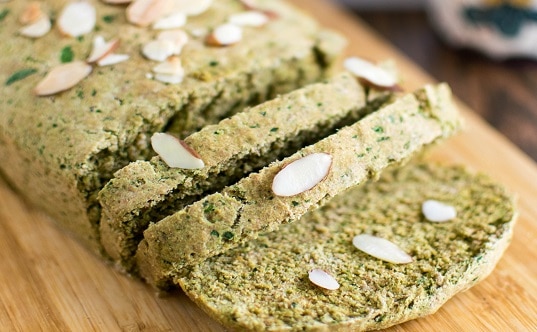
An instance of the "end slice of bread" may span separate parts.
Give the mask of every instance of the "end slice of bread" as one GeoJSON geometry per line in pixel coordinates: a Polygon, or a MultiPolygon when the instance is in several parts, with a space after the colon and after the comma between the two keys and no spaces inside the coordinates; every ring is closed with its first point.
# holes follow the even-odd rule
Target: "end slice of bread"
{"type": "Polygon", "coordinates": [[[380,329],[433,313],[451,297],[483,280],[492,270],[508,245],[517,214],[512,196],[500,185],[483,174],[472,174],[460,166],[442,167],[435,165],[409,165],[401,169],[386,172],[378,182],[355,188],[337,197],[321,208],[310,213],[295,223],[282,226],[278,231],[263,235],[257,239],[199,264],[187,276],[174,279],[192,300],[211,316],[226,326],[238,330],[261,331],[359,331],[380,329]],[[413,258],[413,262],[399,265],[385,262],[358,250],[352,244],[353,237],[360,234],[369,234],[384,238],[396,244],[413,258]],[[422,202],[429,199],[435,199],[455,207],[457,215],[453,220],[442,223],[434,223],[425,219],[421,211],[422,202]],[[339,289],[329,290],[318,287],[308,280],[308,270],[322,269],[334,277],[340,285],[339,289]]]}

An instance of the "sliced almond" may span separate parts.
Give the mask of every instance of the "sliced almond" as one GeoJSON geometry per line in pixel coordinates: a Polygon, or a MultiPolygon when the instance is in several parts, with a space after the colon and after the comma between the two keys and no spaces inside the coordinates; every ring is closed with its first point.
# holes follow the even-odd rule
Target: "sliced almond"
{"type": "Polygon", "coordinates": [[[175,75],[184,74],[184,70],[182,66],[181,61],[178,57],[174,56],[175,57],[171,57],[164,62],[161,63],[153,68],[153,72],[162,74],[175,75]]]}
{"type": "Polygon", "coordinates": [[[47,34],[51,29],[51,21],[47,14],[43,14],[37,21],[29,25],[23,27],[19,32],[23,36],[31,38],[39,38],[47,34]]]}
{"type": "Polygon", "coordinates": [[[201,14],[209,9],[212,4],[213,0],[174,0],[173,12],[181,12],[188,16],[196,16],[201,14]]]}
{"type": "Polygon", "coordinates": [[[177,84],[182,83],[183,79],[184,79],[184,75],[178,75],[160,74],[155,74],[154,79],[161,82],[171,84],[177,84]]]}
{"type": "Polygon", "coordinates": [[[166,60],[170,56],[174,54],[176,50],[176,45],[172,41],[164,39],[165,40],[155,40],[151,41],[143,46],[142,52],[145,57],[151,60],[157,61],[161,62],[166,60]]]}
{"type": "Polygon", "coordinates": [[[187,18],[186,14],[185,14],[181,12],[176,12],[176,13],[163,17],[154,22],[152,27],[155,29],[159,30],[174,29],[182,27],[186,24],[187,18]]]}
{"type": "Polygon", "coordinates": [[[173,8],[174,2],[173,0],[134,0],[127,8],[126,12],[127,20],[131,23],[139,26],[144,27],[148,26],[159,19],[171,13],[173,8]]]}
{"type": "Polygon", "coordinates": [[[385,88],[395,88],[397,85],[397,78],[389,72],[382,68],[370,62],[360,58],[356,57],[349,57],[344,62],[344,66],[346,70],[347,70],[357,77],[375,86],[385,88]]]}
{"type": "Polygon", "coordinates": [[[168,166],[173,168],[194,169],[200,169],[204,167],[204,163],[196,152],[190,148],[187,144],[173,136],[165,133],[155,133],[151,138],[151,145],[154,150],[168,166]]]}
{"type": "Polygon", "coordinates": [[[158,35],[157,40],[167,40],[173,43],[174,46],[173,55],[179,55],[181,52],[184,46],[188,43],[189,39],[188,35],[185,31],[181,30],[170,30],[166,31],[163,31],[158,35]]]}
{"type": "Polygon", "coordinates": [[[242,40],[242,31],[241,27],[233,24],[227,23],[216,27],[212,32],[206,39],[207,44],[214,46],[226,46],[235,44],[242,40]]]}
{"type": "Polygon", "coordinates": [[[63,9],[58,18],[57,23],[61,33],[68,36],[77,37],[89,33],[94,29],[96,22],[96,9],[92,4],[86,1],[75,1],[67,4],[63,9]]]}
{"type": "Polygon", "coordinates": [[[332,156],[326,153],[314,153],[292,162],[279,171],[273,180],[272,189],[275,195],[280,196],[287,197],[296,195],[306,191],[312,188],[322,181],[328,174],[332,163],[332,156]]]}
{"type": "Polygon", "coordinates": [[[366,234],[360,234],[362,235],[355,236],[352,241],[353,245],[358,249],[376,258],[396,264],[406,264],[413,262],[412,257],[405,252],[392,242],[383,238],[378,237],[366,234]]]}
{"type": "Polygon", "coordinates": [[[228,18],[228,22],[234,24],[238,26],[242,26],[259,27],[264,25],[268,23],[270,19],[267,15],[259,11],[247,11],[245,12],[233,14],[228,18]]]}
{"type": "Polygon", "coordinates": [[[102,36],[97,36],[94,38],[92,51],[86,61],[89,63],[97,62],[105,57],[110,54],[119,47],[119,39],[114,39],[108,42],[106,42],[102,36]]]}
{"type": "Polygon", "coordinates": [[[102,67],[103,66],[107,66],[117,64],[126,61],[130,58],[130,56],[126,54],[109,54],[102,58],[97,61],[97,65],[102,67]]]}
{"type": "Polygon", "coordinates": [[[208,33],[208,29],[206,28],[193,28],[189,30],[190,35],[194,36],[192,37],[200,38],[205,37],[208,33]]]}
{"type": "Polygon", "coordinates": [[[155,72],[155,79],[162,82],[172,84],[177,84],[182,82],[184,77],[184,70],[182,66],[181,62],[179,58],[174,56],[175,57],[171,57],[164,62],[158,65],[153,68],[153,72],[155,72]]]}
{"type": "Polygon", "coordinates": [[[36,1],[32,1],[27,5],[22,13],[19,18],[19,22],[24,25],[27,25],[36,22],[43,14],[40,3],[36,1]]]}
{"type": "Polygon", "coordinates": [[[422,203],[422,212],[426,219],[432,222],[446,222],[451,220],[455,218],[457,214],[456,209],[452,206],[446,204],[439,201],[433,200],[427,200],[422,203]]]}
{"type": "Polygon", "coordinates": [[[53,68],[37,86],[34,90],[34,93],[39,96],[51,95],[68,89],[74,86],[90,74],[92,70],[92,66],[82,61],[77,61],[65,64],[53,68]]]}
{"type": "Polygon", "coordinates": [[[314,284],[322,288],[330,290],[337,290],[340,286],[336,279],[331,275],[323,270],[319,269],[313,269],[309,271],[308,276],[310,281],[314,284]]]}

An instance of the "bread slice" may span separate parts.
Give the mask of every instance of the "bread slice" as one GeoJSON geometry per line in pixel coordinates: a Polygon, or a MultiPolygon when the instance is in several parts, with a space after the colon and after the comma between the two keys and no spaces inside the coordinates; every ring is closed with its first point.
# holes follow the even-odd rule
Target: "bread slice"
{"type": "Polygon", "coordinates": [[[385,168],[405,161],[428,145],[452,134],[459,128],[460,118],[451,101],[451,93],[446,84],[435,86],[427,86],[413,94],[408,94],[357,122],[318,142],[300,150],[288,158],[274,163],[215,194],[209,195],[160,221],[150,225],[144,233],[144,239],[140,244],[136,255],[141,275],[151,284],[160,288],[169,286],[171,276],[184,275],[191,266],[254,238],[259,234],[275,230],[283,223],[294,221],[344,190],[376,177],[385,168]],[[285,165],[314,153],[327,153],[332,159],[330,171],[324,179],[311,189],[289,197],[276,196],[271,189],[274,177],[285,165]]]}
{"type": "Polygon", "coordinates": [[[346,192],[292,224],[282,226],[279,231],[262,235],[258,239],[214,257],[193,267],[187,275],[174,280],[204,311],[227,327],[237,330],[260,331],[360,331],[380,329],[433,313],[454,295],[480,282],[491,272],[509,243],[517,214],[512,197],[503,187],[483,174],[472,174],[462,167],[420,164],[384,173],[380,180],[346,192]],[[392,241],[412,257],[413,262],[406,264],[387,263],[358,250],[352,244],[353,237],[360,234],[371,234],[392,241]],[[452,221],[435,223],[426,220],[421,211],[422,202],[429,199],[435,199],[455,207],[458,215],[452,221]],[[327,290],[314,285],[308,279],[308,270],[321,269],[333,276],[339,282],[339,289],[327,290]]]}
{"type": "Polygon", "coordinates": [[[148,161],[139,161],[130,164],[116,173],[99,194],[102,211],[100,227],[102,242],[107,252],[122,270],[134,272],[134,255],[139,242],[143,237],[143,232],[151,222],[157,221],[198,200],[204,195],[215,192],[237,181],[252,171],[257,171],[271,162],[288,156],[299,149],[333,133],[339,128],[359,119],[390,97],[389,93],[380,94],[366,105],[366,92],[353,76],[344,72],[324,82],[310,85],[237,114],[214,125],[207,126],[186,138],[185,142],[195,151],[199,153],[205,164],[204,169],[194,170],[170,168],[157,156],[148,161]]]}
{"type": "MultiPolygon", "coordinates": [[[[213,1],[208,11],[196,16],[189,16],[183,29],[190,37],[179,56],[185,72],[184,80],[179,84],[168,84],[149,78],[158,62],[146,59],[141,51],[145,44],[157,37],[159,31],[132,25],[126,21],[125,6],[110,5],[102,1],[90,1],[96,10],[97,28],[77,38],[69,38],[59,33],[56,20],[51,32],[38,39],[27,38],[18,33],[22,26],[18,20],[29,2],[13,1],[1,4],[7,15],[1,21],[0,72],[0,171],[28,200],[46,211],[60,224],[97,252],[101,251],[99,236],[100,207],[96,197],[98,192],[117,170],[135,160],[148,159],[153,155],[148,140],[154,132],[170,131],[184,137],[206,125],[215,123],[245,108],[323,78],[330,71],[346,42],[339,35],[323,29],[312,19],[283,1],[275,0],[255,1],[258,6],[274,13],[275,17],[262,27],[244,27],[242,41],[226,48],[211,46],[205,42],[207,35],[215,26],[225,23],[232,14],[245,12],[244,3],[236,0],[213,1]],[[105,67],[95,66],[92,73],[73,88],[49,97],[36,97],[33,90],[46,74],[64,61],[84,61],[90,53],[95,36],[103,36],[107,41],[120,38],[120,47],[114,52],[129,55],[129,61],[105,67]]],[[[67,2],[62,0],[39,2],[44,12],[55,19],[59,16],[67,2]]]]}

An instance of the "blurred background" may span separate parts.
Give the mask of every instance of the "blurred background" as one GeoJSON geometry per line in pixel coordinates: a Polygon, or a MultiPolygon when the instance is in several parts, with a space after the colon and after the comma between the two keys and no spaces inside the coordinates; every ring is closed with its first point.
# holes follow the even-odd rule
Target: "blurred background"
{"type": "MultiPolygon", "coordinates": [[[[429,0],[427,5],[425,0],[336,0],[365,22],[437,80],[448,82],[451,86],[455,95],[468,105],[489,123],[535,160],[537,160],[537,62],[531,59],[537,59],[537,9],[531,9],[532,1],[517,0],[509,1],[490,0],[486,1],[463,1],[429,0]],[[484,2],[489,7],[476,9],[471,8],[464,11],[465,19],[481,30],[477,31],[461,30],[453,19],[442,14],[449,12],[459,2],[473,3],[484,2]],[[430,7],[431,3],[436,3],[437,8],[430,7]],[[502,46],[502,39],[508,41],[502,46]],[[433,10],[440,11],[440,16],[433,10]],[[453,7],[446,9],[441,6],[453,7]],[[489,35],[496,32],[496,36],[489,35]]],[[[462,9],[456,8],[458,14],[462,9]]]]}

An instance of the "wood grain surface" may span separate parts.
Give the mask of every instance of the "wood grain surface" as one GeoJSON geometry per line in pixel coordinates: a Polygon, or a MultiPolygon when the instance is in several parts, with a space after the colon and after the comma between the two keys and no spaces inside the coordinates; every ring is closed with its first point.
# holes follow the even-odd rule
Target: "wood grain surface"
{"type": "MultiPolygon", "coordinates": [[[[140,282],[128,278],[118,273],[83,248],[55,226],[41,213],[28,206],[4,184],[0,183],[0,330],[4,331],[224,331],[222,327],[209,318],[180,292],[165,298],[157,298],[151,289],[140,282]]],[[[464,163],[475,169],[490,173],[518,195],[520,215],[512,243],[495,270],[487,279],[468,291],[458,295],[433,315],[392,327],[390,331],[537,331],[537,205],[533,202],[537,196],[537,168],[534,162],[465,107],[461,106],[467,121],[466,131],[435,149],[430,158],[447,163],[464,163]]],[[[412,89],[432,80],[360,22],[344,13],[328,1],[294,0],[293,2],[310,12],[326,25],[343,32],[350,40],[349,53],[376,59],[395,59],[405,78],[405,87],[412,89]]]]}

